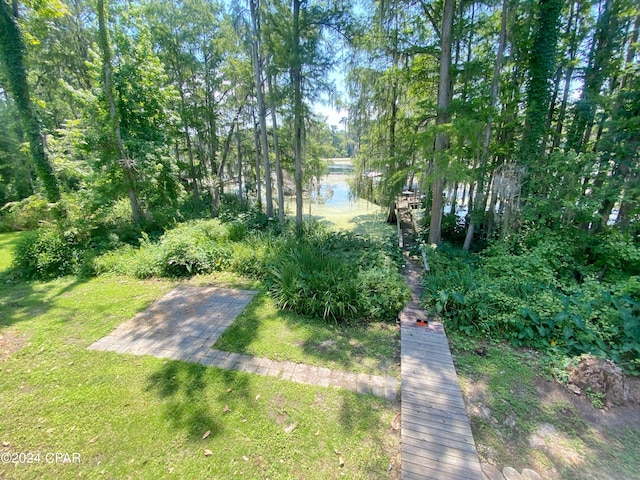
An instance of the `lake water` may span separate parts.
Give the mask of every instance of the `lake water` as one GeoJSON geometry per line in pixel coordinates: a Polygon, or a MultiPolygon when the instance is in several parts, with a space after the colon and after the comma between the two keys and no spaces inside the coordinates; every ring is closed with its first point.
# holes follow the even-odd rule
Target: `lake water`
{"type": "MultiPolygon", "coordinates": [[[[304,214],[307,219],[309,215],[317,220],[326,221],[337,228],[350,230],[356,227],[360,220],[384,217],[385,211],[378,206],[353,194],[348,183],[349,175],[342,173],[332,173],[322,178],[318,187],[315,186],[307,191],[304,196],[304,214]]],[[[286,210],[288,215],[295,215],[295,197],[287,197],[285,201],[287,206],[286,210]]]]}

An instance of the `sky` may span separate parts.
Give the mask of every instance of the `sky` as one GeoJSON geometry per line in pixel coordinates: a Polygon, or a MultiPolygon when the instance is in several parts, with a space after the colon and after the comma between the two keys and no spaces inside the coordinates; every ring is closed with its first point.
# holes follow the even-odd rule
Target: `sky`
{"type": "MultiPolygon", "coordinates": [[[[313,103],[312,108],[314,112],[326,118],[327,124],[335,126],[340,130],[345,130],[345,124],[340,122],[344,118],[348,116],[348,110],[345,108],[339,110],[334,106],[325,101],[324,103],[317,102],[313,103]]],[[[345,79],[345,74],[341,67],[335,66],[329,74],[329,78],[336,90],[337,97],[344,101],[346,96],[345,79]]],[[[326,95],[323,95],[324,99],[326,100],[326,95]]]]}
{"type": "Polygon", "coordinates": [[[335,126],[340,130],[345,129],[344,124],[340,122],[343,118],[347,117],[348,113],[345,109],[339,111],[333,106],[316,103],[313,106],[314,112],[326,118],[327,120],[327,124],[335,126]]]}

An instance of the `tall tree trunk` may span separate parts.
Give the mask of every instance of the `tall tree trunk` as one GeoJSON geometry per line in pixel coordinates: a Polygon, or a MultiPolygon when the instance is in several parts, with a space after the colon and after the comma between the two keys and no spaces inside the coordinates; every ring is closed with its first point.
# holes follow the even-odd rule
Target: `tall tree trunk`
{"type": "Polygon", "coordinates": [[[41,127],[32,105],[25,64],[26,49],[18,23],[12,8],[6,1],[2,0],[0,4],[0,51],[7,62],[6,72],[8,77],[10,90],[14,98],[24,129],[29,141],[29,145],[36,172],[43,184],[48,202],[54,203],[60,200],[59,186],[45,149],[41,127]]]}
{"type": "Polygon", "coordinates": [[[604,8],[597,22],[587,67],[585,71],[584,80],[581,96],[576,105],[574,120],[568,133],[566,150],[573,149],[578,152],[584,151],[585,144],[589,141],[594,123],[597,106],[602,87],[611,70],[611,59],[620,37],[618,30],[620,25],[619,13],[622,6],[620,0],[605,0],[604,8]]]}
{"type": "Polygon", "coordinates": [[[542,139],[540,150],[540,156],[544,157],[547,153],[547,144],[551,135],[551,128],[558,98],[563,69],[558,66],[555,78],[553,82],[553,91],[549,105],[549,107],[546,124],[542,139]]]}
{"type": "Polygon", "coordinates": [[[208,136],[207,147],[209,151],[209,162],[211,166],[211,174],[213,175],[217,170],[217,153],[218,147],[217,124],[217,116],[216,103],[214,95],[215,86],[212,86],[212,77],[210,73],[209,59],[210,55],[205,53],[204,57],[206,76],[205,75],[206,89],[205,103],[207,111],[207,116],[208,136]]]}
{"type": "Polygon", "coordinates": [[[261,148],[260,144],[259,125],[257,121],[256,122],[255,107],[252,112],[254,128],[254,140],[256,160],[255,169],[256,186],[257,200],[257,204],[260,210],[262,209],[262,189],[261,184],[260,161],[260,148],[261,148]]]}
{"type": "MultiPolygon", "coordinates": [[[[440,63],[436,125],[440,126],[449,122],[450,116],[449,108],[450,102],[450,75],[452,40],[453,13],[455,8],[455,0],[445,0],[444,5],[441,35],[441,42],[440,63]]],[[[443,175],[437,171],[436,178],[432,185],[432,203],[429,236],[429,243],[438,245],[441,240],[441,231],[443,212],[443,192],[445,180],[443,175]]],[[[436,162],[442,162],[442,157],[446,155],[449,148],[449,135],[443,131],[439,131],[436,136],[434,155],[436,162]]]]}
{"type": "Polygon", "coordinates": [[[302,194],[303,172],[303,148],[304,132],[302,96],[302,79],[300,49],[300,27],[299,22],[300,14],[301,0],[293,0],[293,46],[292,59],[290,73],[293,85],[294,111],[294,141],[295,163],[296,209],[296,224],[301,228],[303,219],[303,203],[302,194]]]}
{"type": "Polygon", "coordinates": [[[527,89],[527,102],[524,133],[520,148],[520,164],[530,167],[539,165],[538,159],[540,155],[541,143],[545,132],[546,120],[551,96],[549,81],[556,68],[557,35],[559,21],[562,5],[562,0],[540,0],[538,4],[538,11],[536,15],[536,26],[532,48],[529,58],[529,79],[527,89]]]}
{"type": "Polygon", "coordinates": [[[564,122],[566,115],[567,107],[573,73],[574,69],[573,63],[572,61],[566,70],[564,82],[564,89],[555,129],[551,151],[555,150],[559,147],[561,139],[564,122]]]}
{"type": "Polygon", "coordinates": [[[266,110],[263,91],[262,70],[260,54],[260,38],[259,9],[258,0],[249,0],[252,23],[252,53],[254,68],[254,78],[256,86],[256,95],[258,107],[258,116],[260,127],[260,132],[265,181],[265,204],[267,217],[273,218],[273,206],[272,187],[271,170],[268,152],[268,144],[266,124],[266,110]]]}
{"type": "Polygon", "coordinates": [[[496,107],[499,93],[500,77],[504,57],[504,53],[506,42],[508,7],[508,0],[503,0],[501,18],[501,24],[496,61],[494,65],[491,87],[490,108],[490,112],[485,129],[483,141],[483,146],[478,179],[476,194],[473,204],[476,211],[470,211],[470,223],[468,228],[463,246],[464,251],[469,251],[475,234],[476,222],[485,213],[485,201],[483,201],[484,191],[484,185],[487,167],[489,160],[489,149],[491,138],[494,111],[496,107]]]}
{"type": "Polygon", "coordinates": [[[243,108],[242,104],[236,111],[234,118],[231,123],[231,125],[224,142],[223,147],[222,156],[214,176],[213,181],[212,203],[211,204],[212,216],[216,216],[218,209],[221,195],[224,190],[224,170],[230,149],[234,131],[238,121],[238,119],[243,108]]]}
{"type": "Polygon", "coordinates": [[[244,199],[243,190],[243,183],[242,178],[243,174],[242,147],[240,129],[239,124],[236,128],[237,153],[237,161],[238,175],[237,179],[238,187],[238,196],[241,201],[244,199]]]}
{"type": "Polygon", "coordinates": [[[178,74],[179,90],[181,101],[181,114],[184,132],[185,142],[187,149],[189,167],[189,171],[193,193],[193,198],[196,203],[199,202],[200,197],[196,171],[195,167],[193,150],[189,128],[189,124],[186,113],[186,104],[182,81],[180,76],[178,74]]]}
{"type": "Polygon", "coordinates": [[[273,87],[273,81],[271,71],[270,73],[268,62],[266,65],[267,77],[267,81],[271,102],[270,102],[273,132],[273,145],[275,157],[275,161],[276,179],[278,195],[278,216],[280,224],[284,224],[285,216],[284,191],[283,173],[282,173],[280,153],[278,141],[278,135],[277,131],[278,127],[277,120],[277,112],[275,98],[275,93],[273,87]]]}
{"type": "Polygon", "coordinates": [[[139,223],[140,219],[140,211],[139,204],[135,190],[135,178],[134,161],[127,156],[125,147],[121,136],[119,115],[116,110],[112,84],[111,55],[107,25],[107,17],[106,8],[104,0],[97,0],[97,4],[99,27],[99,40],[103,56],[104,85],[105,95],[108,105],[112,130],[119,154],[119,162],[123,171],[127,191],[129,199],[134,223],[139,223]]]}

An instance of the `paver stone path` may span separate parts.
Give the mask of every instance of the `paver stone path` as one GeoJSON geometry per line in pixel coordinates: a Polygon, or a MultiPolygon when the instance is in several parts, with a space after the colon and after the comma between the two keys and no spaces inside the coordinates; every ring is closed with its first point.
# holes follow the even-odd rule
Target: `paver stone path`
{"type": "Polygon", "coordinates": [[[89,349],[158,357],[192,362],[210,366],[271,376],[299,383],[349,389],[364,394],[372,394],[396,401],[398,390],[398,380],[392,376],[381,376],[337,370],[287,361],[279,361],[237,353],[220,351],[211,348],[222,334],[249,303],[258,292],[210,287],[179,286],[132,319],[120,325],[111,333],[89,346],[89,349]]]}

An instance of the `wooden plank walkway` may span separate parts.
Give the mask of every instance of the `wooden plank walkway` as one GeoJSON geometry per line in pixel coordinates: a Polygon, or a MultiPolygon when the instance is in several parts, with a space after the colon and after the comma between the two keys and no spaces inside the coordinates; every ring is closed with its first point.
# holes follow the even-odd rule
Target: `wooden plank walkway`
{"type": "Polygon", "coordinates": [[[399,316],[401,328],[401,427],[402,479],[447,480],[482,480],[483,476],[465,407],[445,332],[441,323],[429,320],[419,305],[422,292],[421,280],[424,273],[423,266],[409,256],[409,252],[415,243],[415,236],[412,209],[406,196],[398,200],[397,218],[400,226],[406,265],[404,271],[405,281],[412,290],[412,299],[399,316]]]}
{"type": "Polygon", "coordinates": [[[401,336],[401,396],[402,478],[406,480],[414,479],[453,480],[482,480],[483,477],[468,418],[457,380],[457,376],[446,337],[442,329],[411,325],[410,320],[411,313],[402,317],[401,336]]]}

